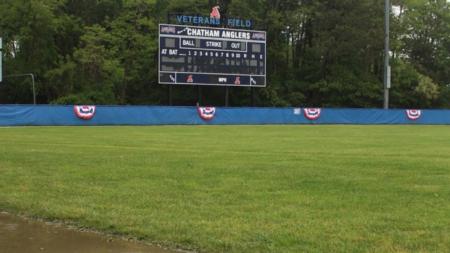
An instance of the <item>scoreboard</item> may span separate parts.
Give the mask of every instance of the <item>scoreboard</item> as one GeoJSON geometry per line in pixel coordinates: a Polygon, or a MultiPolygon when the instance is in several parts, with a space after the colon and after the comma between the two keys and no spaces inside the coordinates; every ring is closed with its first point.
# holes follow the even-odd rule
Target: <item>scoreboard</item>
{"type": "Polygon", "coordinates": [[[164,84],[189,85],[234,86],[251,87],[266,87],[266,32],[262,31],[232,29],[166,24],[160,24],[159,29],[159,83],[164,84]]]}

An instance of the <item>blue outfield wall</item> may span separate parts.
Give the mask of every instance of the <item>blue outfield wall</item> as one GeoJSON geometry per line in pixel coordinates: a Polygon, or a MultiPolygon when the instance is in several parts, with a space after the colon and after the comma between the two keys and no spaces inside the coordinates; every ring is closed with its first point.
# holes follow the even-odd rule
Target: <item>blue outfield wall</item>
{"type": "Polygon", "coordinates": [[[97,106],[95,116],[90,120],[82,120],[75,115],[73,106],[62,106],[40,105],[35,106],[21,105],[0,105],[0,126],[42,126],[47,125],[51,126],[86,125],[90,126],[101,125],[249,125],[272,124],[415,124],[450,125],[450,110],[421,110],[421,116],[416,120],[411,120],[407,118],[406,110],[358,109],[322,109],[319,118],[315,120],[310,120],[305,117],[305,112],[296,108],[216,108],[214,119],[207,121],[200,117],[196,107],[174,107],[152,106],[97,106]]]}

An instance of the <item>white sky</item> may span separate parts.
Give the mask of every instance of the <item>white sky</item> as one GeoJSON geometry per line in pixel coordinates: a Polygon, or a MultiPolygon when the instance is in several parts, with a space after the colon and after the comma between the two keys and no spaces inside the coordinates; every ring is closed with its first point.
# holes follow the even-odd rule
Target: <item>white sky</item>
{"type": "MultiPolygon", "coordinates": [[[[396,5],[392,6],[392,11],[395,16],[399,16],[400,14],[401,9],[400,6],[394,6],[396,5]]],[[[447,0],[449,1],[450,1],[450,0],[447,0]]]]}

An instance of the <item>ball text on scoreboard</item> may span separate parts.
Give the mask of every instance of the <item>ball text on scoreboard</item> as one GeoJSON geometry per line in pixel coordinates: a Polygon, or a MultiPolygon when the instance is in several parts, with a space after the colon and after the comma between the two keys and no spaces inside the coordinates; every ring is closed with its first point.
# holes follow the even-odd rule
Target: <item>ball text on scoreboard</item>
{"type": "Polygon", "coordinates": [[[188,85],[242,86],[245,87],[266,87],[266,33],[262,31],[231,29],[167,24],[160,24],[159,29],[159,83],[165,84],[188,85]]]}

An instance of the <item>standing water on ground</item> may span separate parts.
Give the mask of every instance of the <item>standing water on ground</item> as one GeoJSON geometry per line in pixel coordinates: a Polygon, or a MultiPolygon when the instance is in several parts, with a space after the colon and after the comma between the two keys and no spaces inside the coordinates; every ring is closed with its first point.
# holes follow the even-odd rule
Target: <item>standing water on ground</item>
{"type": "Polygon", "coordinates": [[[94,232],[83,232],[41,222],[33,221],[13,216],[9,214],[0,212],[0,252],[11,253],[110,253],[174,253],[174,251],[170,251],[158,248],[118,239],[111,240],[106,237],[94,232]]]}

